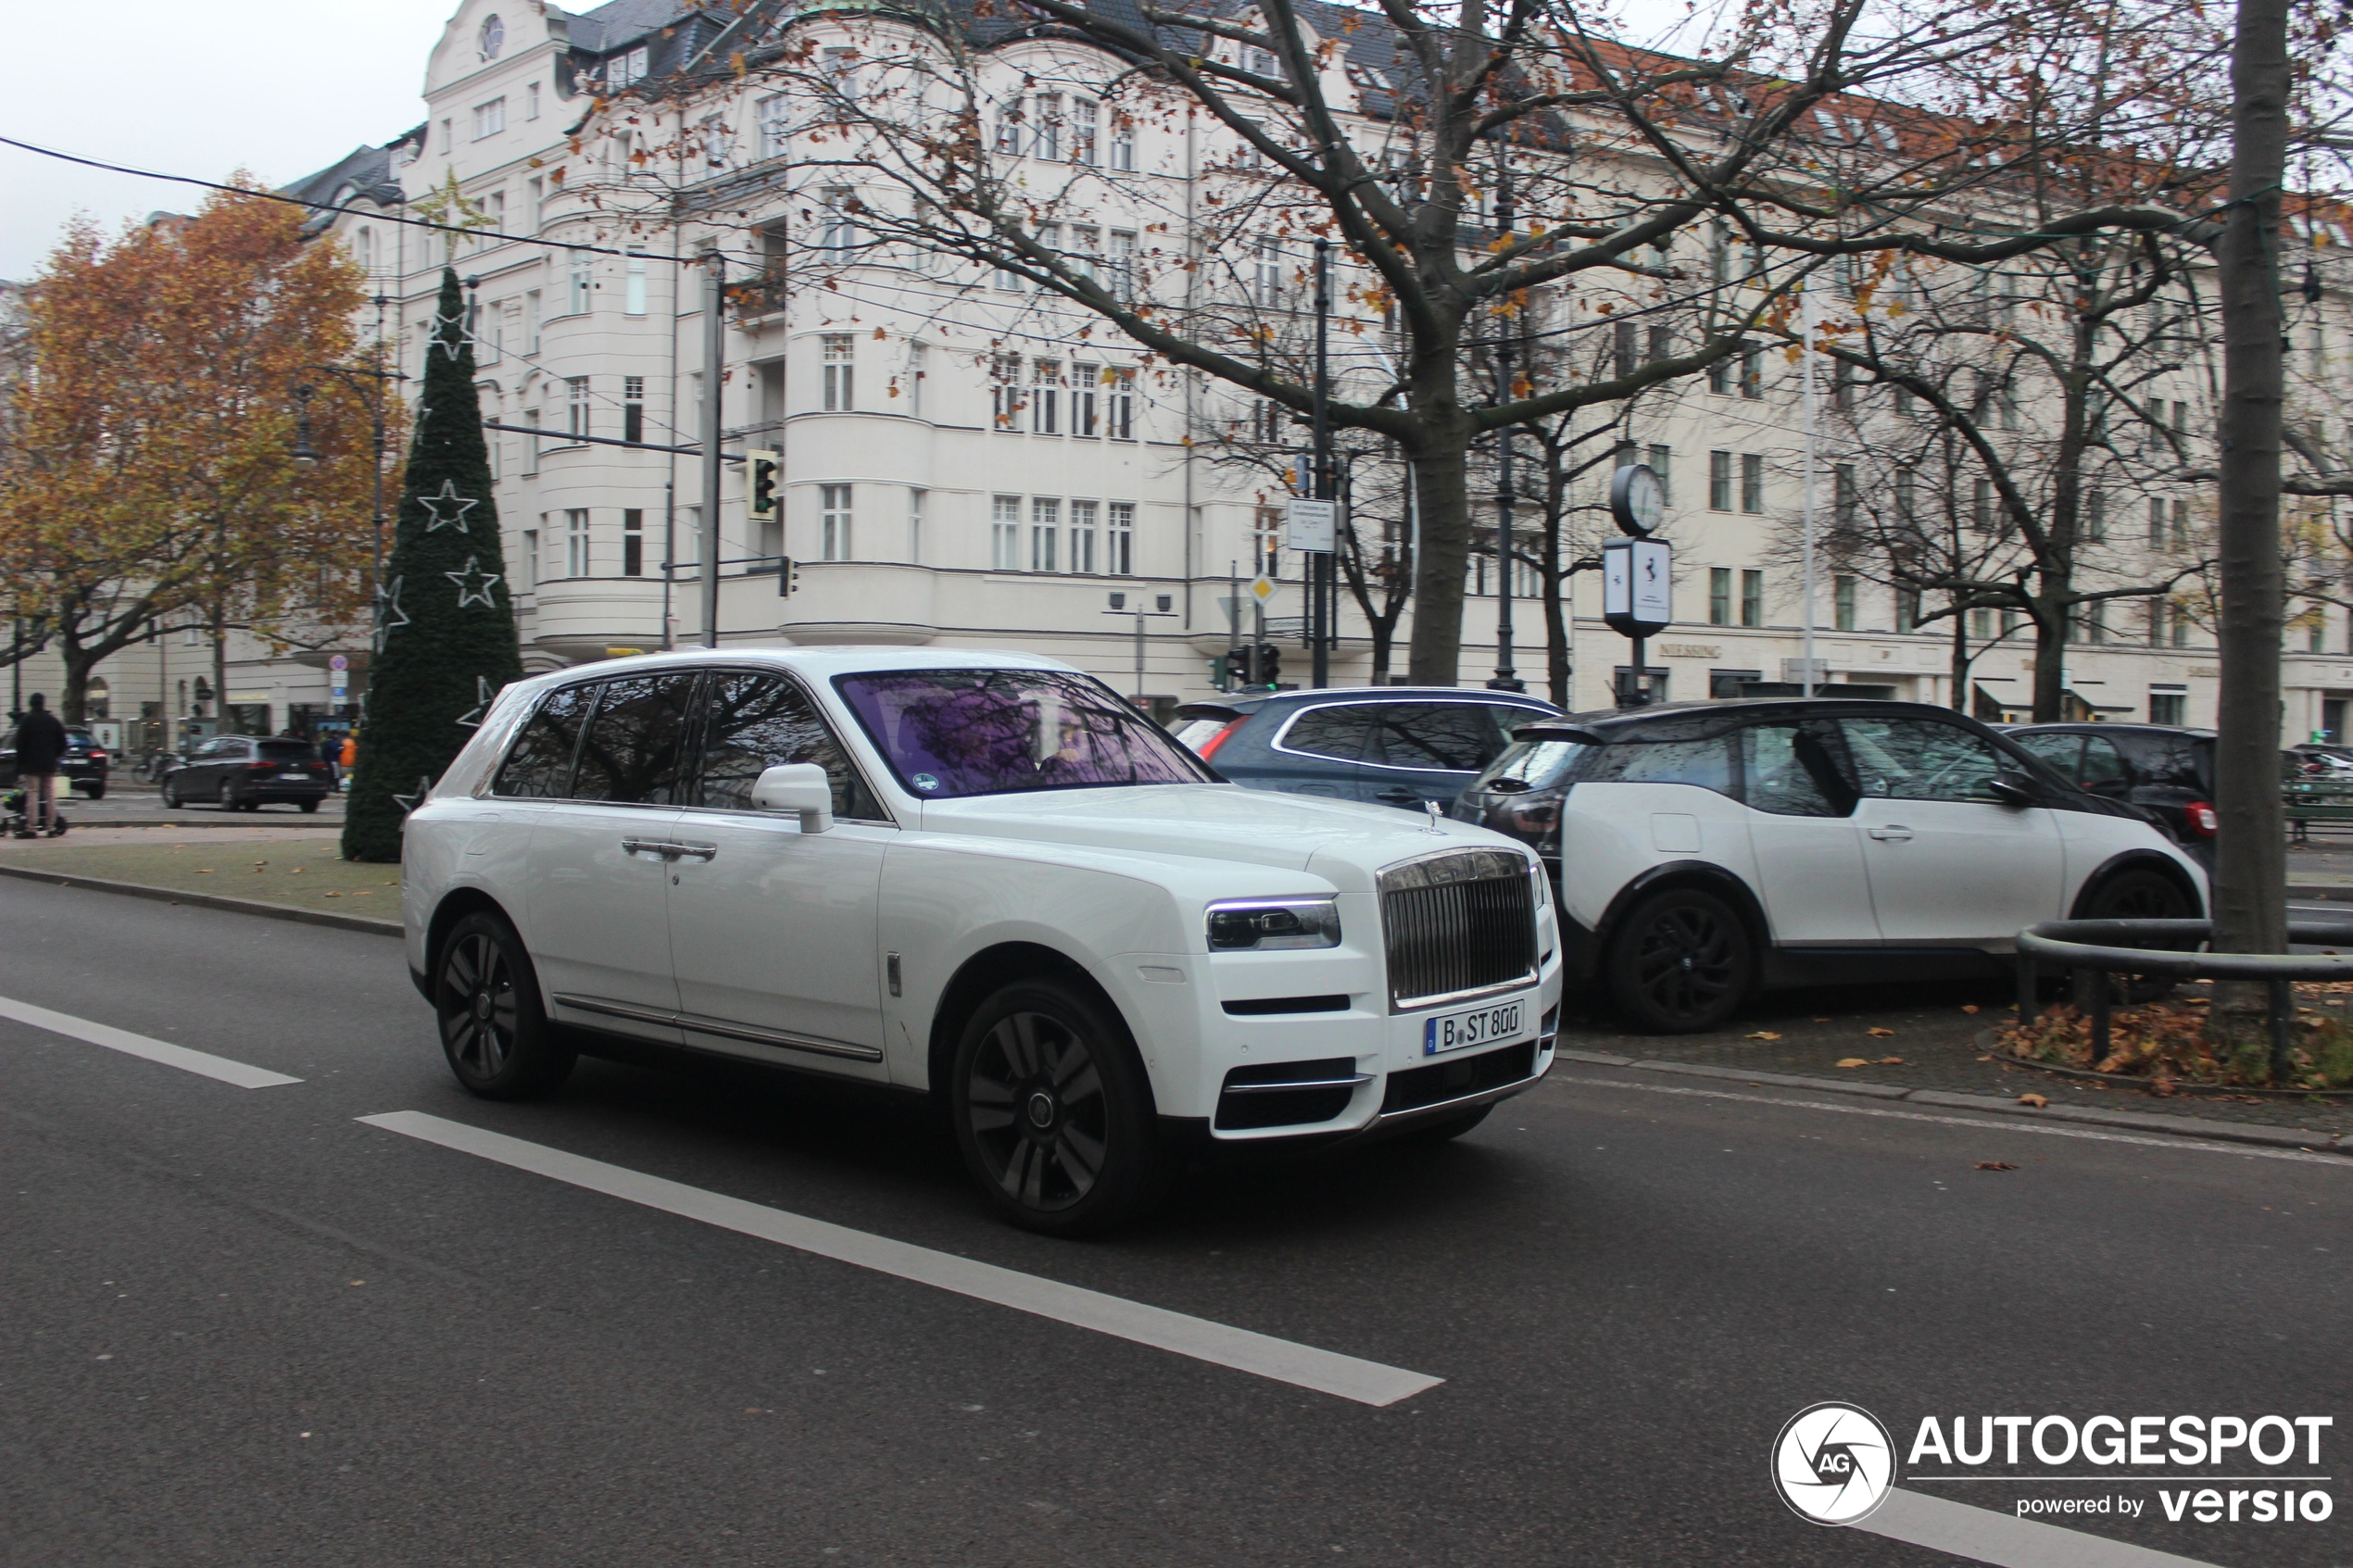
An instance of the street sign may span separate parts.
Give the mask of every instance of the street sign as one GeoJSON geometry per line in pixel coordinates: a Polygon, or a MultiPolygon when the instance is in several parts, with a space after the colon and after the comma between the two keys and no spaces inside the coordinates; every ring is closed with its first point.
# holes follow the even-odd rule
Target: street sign
{"type": "Polygon", "coordinates": [[[347,671],[349,664],[347,656],[338,653],[331,656],[327,665],[331,671],[341,672],[347,671]]]}
{"type": "Polygon", "coordinates": [[[1287,547],[1309,552],[1328,553],[1335,549],[1337,506],[1335,501],[1295,498],[1289,502],[1287,509],[1287,547]]]}
{"type": "Polygon", "coordinates": [[[1623,538],[1605,542],[1602,547],[1604,621],[1623,635],[1644,638],[1667,628],[1672,621],[1671,547],[1661,540],[1623,538]]]}
{"type": "Polygon", "coordinates": [[[1277,583],[1271,579],[1263,575],[1256,578],[1249,584],[1248,591],[1262,607],[1269,602],[1277,590],[1277,583]]]}

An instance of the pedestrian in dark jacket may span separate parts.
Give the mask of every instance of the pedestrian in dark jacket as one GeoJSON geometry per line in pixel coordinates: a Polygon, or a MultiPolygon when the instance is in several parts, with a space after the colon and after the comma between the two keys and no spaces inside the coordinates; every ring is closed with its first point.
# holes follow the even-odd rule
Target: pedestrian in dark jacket
{"type": "Polygon", "coordinates": [[[26,793],[24,825],[17,836],[30,838],[39,832],[56,833],[56,777],[58,765],[67,751],[68,738],[62,723],[46,709],[44,694],[35,693],[29,697],[29,709],[19,723],[16,739],[16,762],[19,784],[26,793]]]}

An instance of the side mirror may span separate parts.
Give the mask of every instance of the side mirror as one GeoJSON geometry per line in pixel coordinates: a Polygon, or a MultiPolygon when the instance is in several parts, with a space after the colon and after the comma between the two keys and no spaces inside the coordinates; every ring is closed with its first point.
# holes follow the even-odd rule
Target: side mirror
{"type": "Polygon", "coordinates": [[[751,806],[757,810],[799,813],[802,834],[815,834],[828,831],[834,825],[831,782],[824,767],[812,763],[773,765],[763,771],[751,790],[751,806]]]}
{"type": "Polygon", "coordinates": [[[2024,808],[2039,804],[2039,795],[2029,784],[2017,775],[2005,773],[1993,776],[1988,782],[1987,788],[1996,800],[2007,806],[2017,808],[2024,808]]]}

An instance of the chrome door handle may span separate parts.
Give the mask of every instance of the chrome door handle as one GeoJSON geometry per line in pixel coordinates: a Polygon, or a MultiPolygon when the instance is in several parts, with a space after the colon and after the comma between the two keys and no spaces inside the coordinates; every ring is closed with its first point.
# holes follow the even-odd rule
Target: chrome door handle
{"type": "Polygon", "coordinates": [[[1868,835],[1877,840],[1891,842],[1908,842],[1914,835],[1912,830],[1901,824],[1892,824],[1883,827],[1878,826],[1866,829],[1868,835]]]}
{"type": "Polygon", "coordinates": [[[658,841],[624,837],[621,842],[625,854],[635,855],[641,852],[655,853],[663,853],[670,847],[667,844],[658,841]]]}
{"type": "Polygon", "coordinates": [[[696,859],[705,861],[714,859],[718,851],[717,845],[685,842],[672,842],[663,847],[666,853],[679,857],[696,859]]]}

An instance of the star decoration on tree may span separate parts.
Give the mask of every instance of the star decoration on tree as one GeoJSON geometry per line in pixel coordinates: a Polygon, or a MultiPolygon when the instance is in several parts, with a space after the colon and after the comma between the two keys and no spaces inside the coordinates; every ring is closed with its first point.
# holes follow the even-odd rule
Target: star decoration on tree
{"type": "Polygon", "coordinates": [[[437,314],[436,320],[440,329],[435,334],[436,345],[454,361],[458,357],[461,348],[469,345],[473,341],[463,312],[456,315],[437,314]]]}
{"type": "Polygon", "coordinates": [[[384,651],[389,633],[396,628],[409,624],[411,619],[401,607],[399,602],[404,578],[396,578],[387,588],[380,588],[378,594],[378,623],[373,641],[375,650],[379,655],[384,651]]]}
{"type": "Polygon", "coordinates": [[[466,197],[453,168],[447,172],[442,183],[409,204],[411,211],[442,227],[447,248],[446,261],[453,259],[460,233],[453,232],[492,227],[492,220],[483,207],[466,197]]]}
{"type": "Polygon", "coordinates": [[[459,586],[458,608],[461,609],[472,604],[479,603],[486,608],[496,608],[491,590],[503,579],[498,574],[478,570],[477,558],[470,556],[463,571],[443,573],[459,586]]]}
{"type": "Polygon", "coordinates": [[[456,721],[459,726],[472,729],[480,725],[495,695],[486,676],[477,675],[477,693],[478,700],[476,706],[456,721]]]}
{"type": "Polygon", "coordinates": [[[459,496],[454,480],[445,478],[440,495],[430,496],[420,495],[416,499],[429,513],[428,533],[437,532],[445,527],[452,527],[462,533],[470,533],[470,527],[465,519],[466,513],[480,503],[478,498],[459,496]],[[454,508],[451,516],[443,516],[443,508],[454,508]]]}
{"type": "Polygon", "coordinates": [[[401,807],[403,819],[429,796],[434,781],[428,775],[421,775],[412,792],[405,794],[395,792],[391,797],[401,807]]]}

